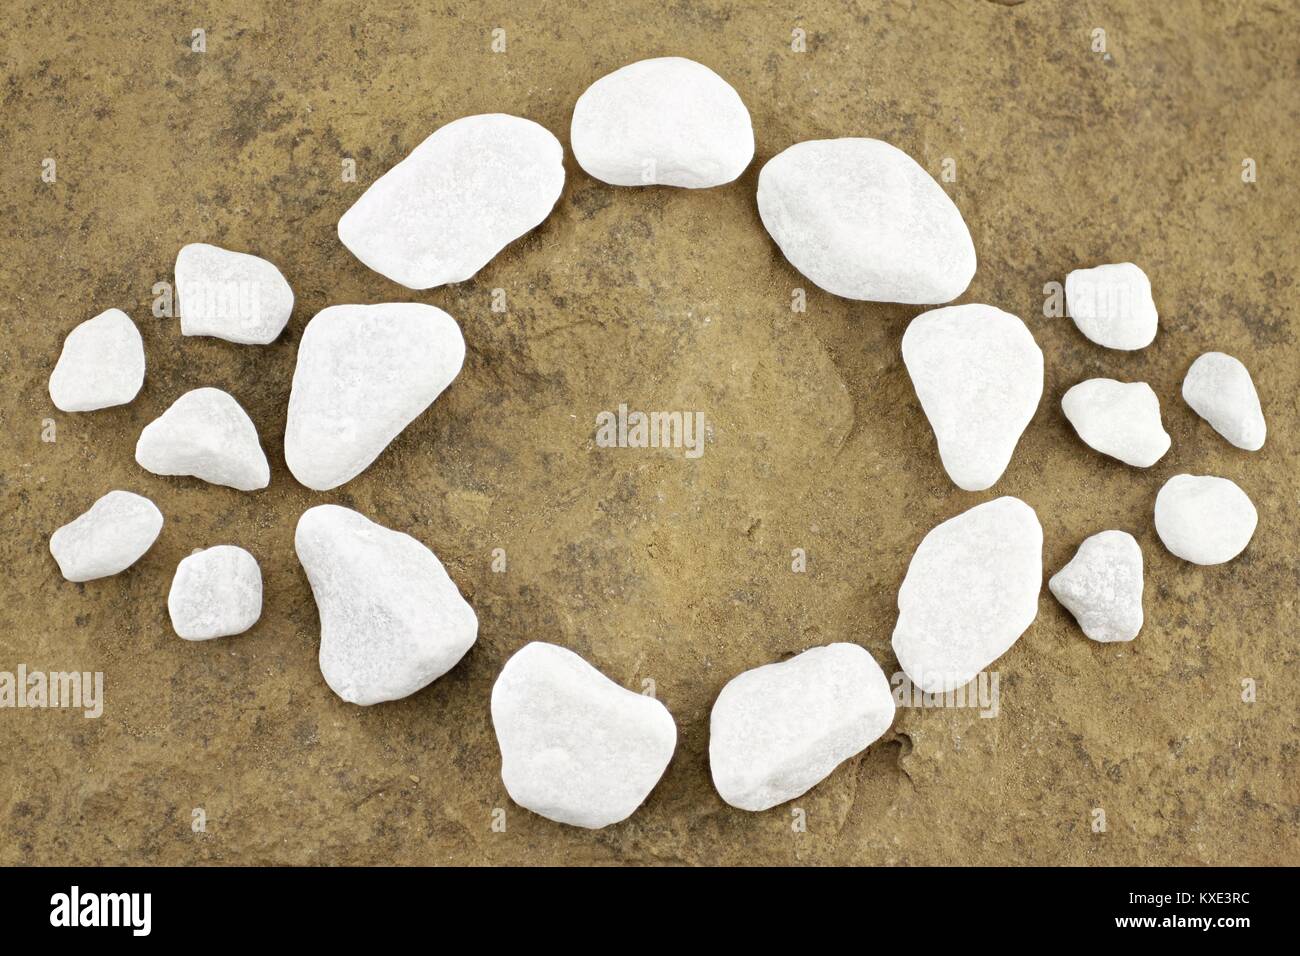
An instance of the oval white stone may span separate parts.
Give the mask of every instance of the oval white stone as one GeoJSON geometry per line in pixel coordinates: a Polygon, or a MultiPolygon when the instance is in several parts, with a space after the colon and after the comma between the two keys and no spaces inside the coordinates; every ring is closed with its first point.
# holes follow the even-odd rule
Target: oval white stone
{"type": "Polygon", "coordinates": [[[141,335],[132,320],[121,310],[113,308],[81,323],[70,332],[49,381],[49,393],[55,406],[65,412],[90,411],[127,403],[134,399],[142,386],[145,370],[145,357],[141,335]]]}
{"type": "Polygon", "coordinates": [[[676,725],[661,702],[619,686],[575,653],[552,644],[532,642],[508,659],[491,692],[491,714],[502,757],[502,778],[512,801],[556,822],[596,829],[621,821],[631,815],[650,793],[669,763],[676,745],[676,725]]]}
{"type": "Polygon", "coordinates": [[[1168,550],[1180,558],[1199,565],[1214,565],[1230,561],[1244,550],[1256,529],[1258,517],[1255,507],[1244,491],[1231,480],[1219,477],[1180,474],[1169,478],[1156,497],[1154,519],[1157,533],[1168,550]]]}
{"type": "Polygon", "coordinates": [[[1189,406],[1234,446],[1251,451],[1259,450],[1264,444],[1267,430],[1259,398],[1249,371],[1238,359],[1220,352],[1208,352],[1197,358],[1189,369],[1182,386],[1182,396],[1189,406]]]}
{"type": "Polygon", "coordinates": [[[1065,287],[1067,313],[1086,337],[1095,343],[1111,349],[1134,350],[1146,347],[1153,341],[1157,331],[1158,317],[1148,277],[1136,264],[1125,262],[1072,271],[1067,277],[1065,287]]]}
{"type": "Polygon", "coordinates": [[[248,491],[265,488],[269,483],[269,466],[252,420],[233,397],[220,389],[207,387],[193,390],[182,395],[158,418],[144,428],[137,443],[135,457],[140,466],[155,474],[169,476],[193,476],[211,483],[248,491]]]}
{"type": "Polygon", "coordinates": [[[1049,580],[1049,589],[1074,616],[1087,637],[1099,642],[1131,641],[1139,633],[1144,619],[1142,603],[1143,587],[1143,559],[1140,547],[1131,534],[1117,530],[1107,530],[1091,536],[1084,541],[1071,561],[1049,580]]]}
{"type": "Polygon", "coordinates": [[[342,305],[325,308],[308,323],[300,342],[288,408],[285,438],[285,461],[297,480],[308,488],[321,491],[340,486],[362,472],[414,418],[424,411],[461,371],[466,347],[456,320],[439,308],[417,303],[391,303],[374,305],[342,305]]]}
{"type": "Polygon", "coordinates": [[[1172,440],[1162,427],[1158,397],[1146,382],[1123,383],[1113,379],[1095,378],[1077,384],[1068,390],[1062,398],[1062,409],[1081,439],[1093,449],[1136,467],[1150,467],[1168,451],[1172,440]]]}
{"type": "Polygon", "coordinates": [[[664,57],[633,62],[597,80],[576,100],[571,127],[571,146],[578,164],[594,178],[617,186],[663,185],[703,189],[731,182],[739,176],[752,160],[755,145],[750,116],[738,93],[712,69],[683,57],[664,57]]]}
{"type": "Polygon", "coordinates": [[[902,339],[902,355],[915,391],[934,432],[943,466],[957,487],[971,491],[987,489],[1003,475],[1022,433],[1037,409],[1043,386],[1043,355],[1026,325],[1015,316],[989,305],[969,304],[931,310],[913,318],[902,339]]]}
{"type": "Polygon", "coordinates": [[[321,637],[319,656],[320,670],[330,688],[345,701],[365,705],[399,699],[420,690],[452,668],[472,646],[477,636],[477,617],[434,553],[413,537],[376,524],[354,510],[334,505],[320,505],[303,512],[295,532],[295,550],[308,578],[320,615],[321,637]]]}
{"type": "Polygon", "coordinates": [[[564,181],[563,148],[548,130],[529,120],[504,114],[486,114],[460,118],[438,129],[372,185],[340,219],[337,232],[344,245],[367,266],[410,289],[425,289],[471,278],[504,247],[544,221],[561,194],[564,181]]]}
{"type": "Polygon", "coordinates": [[[259,620],[262,608],[262,579],[259,566],[252,554],[239,546],[220,545],[197,552],[183,559],[177,567],[168,597],[168,611],[174,629],[181,638],[188,640],[204,640],[244,633],[259,620]]]}
{"type": "Polygon", "coordinates": [[[857,644],[837,643],[808,650],[787,660],[744,671],[726,684],[713,706],[710,723],[709,759],[714,786],[727,804],[750,811],[762,811],[803,794],[826,778],[840,763],[864,750],[888,730],[896,711],[888,679],[871,655],[857,644]]]}
{"type": "Polygon", "coordinates": [[[793,267],[826,291],[849,299],[937,305],[955,298],[966,289],[977,268],[973,241],[958,209],[937,182],[906,153],[882,141],[862,137],[799,142],[769,160],[760,173],[757,192],[758,208],[764,225],[793,267]]]}
{"type": "Polygon", "coordinates": [[[294,293],[280,270],[272,263],[255,255],[228,250],[211,244],[193,243],[183,246],[176,259],[175,274],[182,334],[188,336],[211,336],[242,344],[269,344],[277,338],[288,322],[294,303],[294,293]]]}
{"type": "Polygon", "coordinates": [[[891,643],[903,669],[914,684],[929,692],[950,691],[964,685],[1011,647],[1036,617],[1042,572],[1042,529],[1033,509],[1017,498],[1006,496],[974,507],[934,528],[925,536],[912,558],[898,596],[899,615],[891,643]]]}
{"type": "Polygon", "coordinates": [[[97,500],[90,509],[73,521],[59,528],[50,537],[49,548],[66,580],[82,582],[116,574],[129,567],[148,551],[160,533],[164,520],[160,511],[148,498],[126,491],[114,490],[97,500]]]}

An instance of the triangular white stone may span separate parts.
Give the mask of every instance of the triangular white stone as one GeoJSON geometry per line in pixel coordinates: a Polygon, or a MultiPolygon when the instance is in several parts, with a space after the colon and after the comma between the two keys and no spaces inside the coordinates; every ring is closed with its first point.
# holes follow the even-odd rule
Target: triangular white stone
{"type": "Polygon", "coordinates": [[[1074,616],[1084,633],[1095,642],[1131,641],[1143,625],[1143,559],[1140,547],[1131,534],[1117,530],[1107,530],[1091,536],[1082,543],[1072,560],[1049,580],[1049,589],[1074,616]]]}
{"type": "Polygon", "coordinates": [[[137,443],[135,456],[138,463],[152,473],[170,476],[193,476],[211,483],[248,491],[265,488],[269,483],[269,466],[252,420],[233,397],[220,389],[206,387],[185,393],[157,419],[144,428],[137,443]]]}
{"type": "Polygon", "coordinates": [[[49,381],[49,393],[55,406],[65,412],[89,411],[129,403],[138,393],[144,380],[145,356],[140,333],[130,318],[121,310],[113,308],[81,323],[69,333],[49,381]]]}
{"type": "Polygon", "coordinates": [[[1068,390],[1062,399],[1062,409],[1082,440],[1096,450],[1136,467],[1150,467],[1168,451],[1172,440],[1162,427],[1158,397],[1146,382],[1125,383],[1105,378],[1095,378],[1077,384],[1068,390]]]}

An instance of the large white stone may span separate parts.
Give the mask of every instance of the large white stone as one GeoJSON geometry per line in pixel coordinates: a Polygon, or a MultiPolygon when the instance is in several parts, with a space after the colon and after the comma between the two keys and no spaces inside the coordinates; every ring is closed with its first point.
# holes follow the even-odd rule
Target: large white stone
{"type": "Polygon", "coordinates": [[[945,692],[963,686],[1008,650],[1036,618],[1042,571],[1042,529],[1032,508],[1019,499],[1007,496],[976,506],[930,530],[915,552],[898,595],[899,615],[891,643],[901,666],[913,683],[927,692],[945,692]]]}
{"type": "Polygon", "coordinates": [[[1157,332],[1158,317],[1149,279],[1136,264],[1125,262],[1072,271],[1067,277],[1065,287],[1067,313],[1086,337],[1095,343],[1111,349],[1132,350],[1144,348],[1152,342],[1157,332]]]}
{"type": "Polygon", "coordinates": [[[475,643],[478,618],[433,552],[413,537],[378,525],[355,511],[336,505],[321,505],[308,509],[298,521],[294,547],[308,578],[318,608],[321,631],[319,665],[328,686],[345,701],[365,705],[402,698],[420,690],[452,668],[475,643]]]}
{"type": "Polygon", "coordinates": [[[422,413],[459,373],[465,356],[465,342],[453,317],[433,306],[413,302],[370,305],[343,305],[326,308],[309,321],[301,339],[289,402],[285,438],[285,461],[297,480],[307,487],[321,491],[337,487],[361,473],[415,417],[422,413]]]}
{"type": "Polygon", "coordinates": [[[545,220],[560,196],[564,184],[563,149],[552,133],[530,120],[504,114],[464,116],[438,129],[372,185],[338,221],[338,236],[345,246],[368,267],[411,289],[424,289],[469,279],[507,245],[545,220]]]}
{"type": "Polygon", "coordinates": [[[211,483],[248,491],[265,488],[269,483],[269,465],[252,421],[236,400],[223,390],[208,387],[196,389],[182,395],[158,418],[144,428],[137,443],[135,456],[138,463],[152,473],[169,476],[193,476],[211,483]]]}
{"type": "Polygon", "coordinates": [[[259,620],[262,608],[262,579],[259,566],[252,554],[239,546],[221,545],[199,551],[183,559],[177,567],[168,597],[168,611],[174,629],[179,636],[187,640],[204,640],[244,633],[259,620]]]}
{"type": "Polygon", "coordinates": [[[937,305],[954,299],[966,289],[977,267],[973,241],[958,209],[937,182],[906,153],[882,141],[862,137],[799,142],[769,160],[759,174],[757,193],[758,208],[764,225],[791,264],[823,290],[851,299],[937,305]]]}
{"type": "Polygon", "coordinates": [[[129,567],[148,551],[160,533],[164,520],[160,511],[148,498],[126,491],[114,490],[97,500],[90,509],[73,521],[57,529],[50,537],[49,548],[66,580],[82,582],[116,574],[129,567]]]}
{"type": "Polygon", "coordinates": [[[1266,425],[1259,398],[1249,371],[1237,358],[1218,352],[1208,352],[1197,358],[1189,369],[1182,386],[1182,395],[1187,404],[1234,446],[1253,452],[1263,447],[1266,436],[1266,425]]]}
{"type": "Polygon", "coordinates": [[[181,249],[174,265],[182,333],[187,336],[211,336],[242,344],[269,344],[277,338],[288,322],[295,301],[293,291],[277,266],[262,258],[204,243],[191,243],[181,249]]]}
{"type": "Polygon", "coordinates": [[[1043,387],[1043,355],[1026,325],[1015,316],[989,305],[969,304],[931,310],[912,319],[902,339],[902,355],[915,390],[933,430],[944,468],[957,486],[970,491],[988,489],[1002,476],[1022,433],[1037,409],[1043,387]]]}
{"type": "Polygon", "coordinates": [[[1158,397],[1146,382],[1126,383],[1106,378],[1095,378],[1077,384],[1068,390],[1062,399],[1062,409],[1081,439],[1092,448],[1133,466],[1148,468],[1169,450],[1171,439],[1162,426],[1158,397]]]}
{"type": "Polygon", "coordinates": [[[1258,522],[1257,511],[1247,494],[1231,480],[1219,477],[1178,474],[1169,479],[1157,494],[1154,511],[1154,519],[1157,533],[1168,550],[1180,558],[1199,565],[1214,565],[1230,561],[1243,551],[1252,537],[1258,522]]]}
{"type": "Polygon", "coordinates": [[[1131,534],[1117,530],[1107,530],[1091,536],[1084,541],[1071,561],[1049,580],[1049,589],[1074,616],[1086,636],[1098,642],[1132,641],[1143,625],[1143,560],[1140,546],[1131,534]]]}
{"type": "Polygon", "coordinates": [[[754,139],[749,113],[737,92],[712,69],[683,57],[663,57],[631,63],[597,80],[577,99],[571,123],[571,148],[580,166],[594,178],[618,186],[664,185],[694,188],[714,187],[735,180],[753,159],[754,139]]]}
{"type": "Polygon", "coordinates": [[[792,658],[743,672],[727,683],[713,706],[710,723],[709,758],[714,785],[727,804],[750,811],[762,811],[803,794],[828,776],[840,763],[864,750],[890,728],[896,711],[888,679],[868,651],[855,644],[836,643],[803,652],[792,658]]]}
{"type": "Polygon", "coordinates": [[[551,644],[532,642],[508,659],[491,692],[491,714],[502,757],[502,778],[511,799],[527,809],[558,822],[595,829],[621,821],[631,815],[650,793],[669,763],[676,745],[676,726],[668,710],[654,698],[632,692],[616,684],[573,652],[551,644]]]}
{"type": "Polygon", "coordinates": [[[113,308],[81,323],[70,332],[49,381],[49,393],[55,406],[65,412],[89,411],[129,403],[138,393],[144,380],[145,360],[142,339],[136,326],[123,311],[113,308]]]}

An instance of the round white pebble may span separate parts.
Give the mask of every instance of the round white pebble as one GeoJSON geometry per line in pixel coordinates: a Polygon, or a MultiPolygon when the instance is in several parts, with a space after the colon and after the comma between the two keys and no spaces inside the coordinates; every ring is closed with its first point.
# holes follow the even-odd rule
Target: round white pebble
{"type": "Polygon", "coordinates": [[[168,599],[169,616],[176,634],[187,640],[205,640],[244,633],[259,620],[262,608],[262,579],[259,566],[252,554],[239,546],[221,545],[191,554],[180,562],[174,576],[168,599]]]}
{"type": "Polygon", "coordinates": [[[1169,479],[1157,495],[1154,512],[1155,528],[1166,548],[1175,555],[1195,564],[1214,565],[1232,560],[1244,550],[1253,536],[1258,520],[1257,511],[1247,494],[1231,480],[1219,477],[1179,474],[1169,479]]]}

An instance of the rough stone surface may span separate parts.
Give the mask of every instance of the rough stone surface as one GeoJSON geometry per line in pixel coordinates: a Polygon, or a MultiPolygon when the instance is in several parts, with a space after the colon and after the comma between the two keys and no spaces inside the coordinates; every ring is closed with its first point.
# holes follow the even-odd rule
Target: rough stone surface
{"type": "Polygon", "coordinates": [[[1150,467],[1170,449],[1171,439],[1162,426],[1158,396],[1146,382],[1125,383],[1113,379],[1095,378],[1073,385],[1063,397],[1061,404],[1065,415],[1081,439],[1094,449],[1135,467],[1150,467]]]}
{"type": "Polygon", "coordinates": [[[1154,513],[1155,527],[1162,542],[1171,553],[1195,564],[1214,565],[1230,561],[1242,552],[1250,542],[1258,522],[1257,510],[1247,494],[1232,480],[1220,477],[1179,474],[1169,479],[1157,494],[1154,513]]]}
{"type": "Polygon", "coordinates": [[[1249,371],[1238,359],[1220,352],[1207,352],[1194,361],[1183,382],[1182,395],[1187,404],[1234,446],[1255,452],[1264,446],[1267,430],[1258,395],[1249,371]]]}
{"type": "Polygon", "coordinates": [[[221,545],[199,551],[183,559],[177,567],[168,597],[168,610],[174,631],[182,638],[196,641],[241,634],[251,628],[260,617],[262,609],[262,579],[259,565],[251,553],[237,546],[221,545]]]}
{"type": "Polygon", "coordinates": [[[140,466],[158,475],[196,477],[208,482],[245,491],[258,490],[267,487],[270,477],[269,465],[260,444],[255,425],[234,397],[218,388],[204,387],[187,392],[175,401],[164,414],[144,428],[136,444],[135,459],[140,466]]]}
{"type": "Polygon", "coordinates": [[[48,384],[48,390],[55,407],[66,412],[90,411],[128,403],[134,399],[143,384],[145,369],[145,357],[140,333],[127,314],[115,307],[81,323],[68,334],[48,384]]]}
{"type": "Polygon", "coordinates": [[[913,319],[902,339],[902,356],[914,388],[936,438],[943,466],[957,486],[966,490],[984,490],[996,483],[1007,467],[1019,439],[1038,406],[1043,387],[1043,355],[1025,324],[1017,317],[991,306],[971,304],[932,310],[913,319]]]}
{"type": "Polygon", "coordinates": [[[1099,642],[1132,641],[1143,625],[1143,564],[1141,548],[1131,534],[1117,530],[1107,530],[1091,536],[1084,541],[1071,561],[1049,580],[1049,590],[1075,617],[1083,631],[1090,638],[1099,642]]]}
{"type": "Polygon", "coordinates": [[[228,250],[207,243],[191,243],[181,248],[176,258],[175,275],[182,333],[187,336],[211,336],[241,344],[270,344],[281,334],[292,312],[294,297],[291,287],[274,264],[255,255],[228,250]]]}
{"type": "Polygon", "coordinates": [[[302,513],[294,538],[294,548],[310,583],[320,619],[319,667],[329,687],[346,702],[367,705],[399,699],[422,689],[456,665],[477,639],[478,618],[433,552],[410,535],[387,528],[350,509],[334,505],[319,505],[302,513]]]}
{"type": "Polygon", "coordinates": [[[838,765],[866,748],[886,732],[894,719],[895,707],[889,680],[869,652],[855,644],[837,643],[808,650],[790,659],[745,671],[728,682],[710,711],[709,762],[714,785],[725,802],[744,810],[761,811],[798,797],[825,779],[838,765]]]}
{"type": "Polygon", "coordinates": [[[582,94],[575,104],[570,134],[575,159],[588,174],[606,183],[623,186],[664,185],[699,189],[730,183],[742,173],[754,156],[754,138],[749,113],[738,94],[722,77],[704,65],[681,57],[662,57],[634,62],[600,78],[582,94]]]}
{"type": "Polygon", "coordinates": [[[676,744],[676,725],[666,707],[652,697],[624,689],[572,651],[550,644],[532,641],[511,657],[491,689],[491,716],[501,754],[501,776],[512,801],[553,821],[595,829],[625,820],[639,807],[659,780],[672,757],[676,744]]]}
{"type": "Polygon", "coordinates": [[[1141,268],[1132,263],[1125,262],[1074,270],[1068,274],[1065,284],[1067,312],[1081,332],[1092,342],[1108,348],[1120,350],[1136,350],[1150,345],[1157,333],[1158,317],[1152,294],[1150,281],[1141,268]]]}
{"type": "Polygon", "coordinates": [[[131,566],[153,545],[161,530],[164,520],[160,511],[149,499],[131,492],[115,490],[98,499],[88,510],[73,521],[57,529],[50,537],[49,548],[65,579],[75,582],[84,582],[116,574],[131,566]]]}

